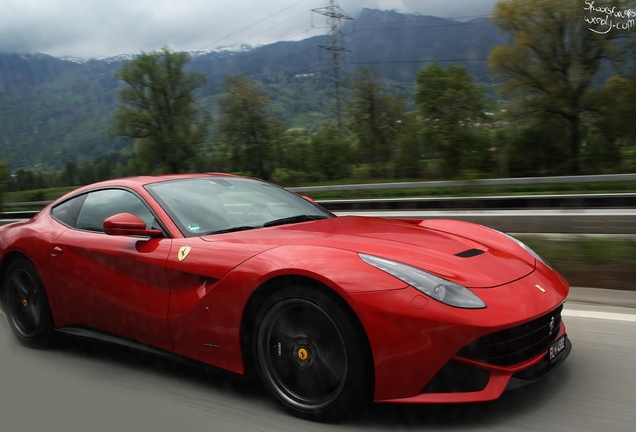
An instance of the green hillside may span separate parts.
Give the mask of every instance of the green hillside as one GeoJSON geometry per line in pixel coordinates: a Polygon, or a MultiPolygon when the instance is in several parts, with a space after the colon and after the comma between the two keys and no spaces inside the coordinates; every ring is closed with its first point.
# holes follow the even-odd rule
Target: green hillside
{"type": "MultiPolygon", "coordinates": [[[[81,163],[127,146],[122,140],[112,140],[108,133],[118,101],[117,96],[120,83],[113,77],[121,66],[122,58],[81,61],[56,58],[40,54],[0,54],[0,160],[9,161],[11,170],[26,169],[60,170],[67,161],[81,163]]],[[[465,23],[444,19],[364,9],[355,21],[355,27],[344,29],[346,44],[352,51],[345,56],[344,75],[349,76],[362,66],[375,68],[387,81],[387,90],[409,100],[413,94],[416,70],[432,60],[457,59],[480,81],[489,81],[489,76],[484,61],[493,43],[498,41],[497,31],[483,19],[465,23]]],[[[189,65],[190,69],[202,72],[208,77],[208,84],[196,94],[203,109],[214,112],[225,76],[240,73],[248,76],[262,86],[271,99],[273,111],[292,127],[312,130],[326,119],[333,118],[333,85],[328,53],[318,47],[325,41],[323,36],[296,42],[282,42],[238,52],[214,52],[194,57],[189,65]]]]}

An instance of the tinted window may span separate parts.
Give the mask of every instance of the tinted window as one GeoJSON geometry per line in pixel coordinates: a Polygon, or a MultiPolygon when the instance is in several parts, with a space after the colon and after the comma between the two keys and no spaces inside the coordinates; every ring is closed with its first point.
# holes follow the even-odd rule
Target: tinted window
{"type": "Polygon", "coordinates": [[[154,221],[153,215],[138,197],[130,192],[118,189],[96,191],[87,194],[76,221],[75,227],[79,229],[103,232],[103,223],[106,218],[119,213],[130,213],[137,216],[145,222],[147,229],[151,227],[154,221]]]}
{"type": "Polygon", "coordinates": [[[317,218],[334,217],[331,213],[291,192],[263,181],[243,178],[221,178],[207,177],[163,182],[149,185],[145,187],[168,213],[186,237],[222,232],[236,228],[260,228],[266,226],[273,221],[304,215],[317,218]]]}
{"type": "Polygon", "coordinates": [[[87,195],[82,195],[68,200],[58,205],[52,209],[51,214],[52,217],[62,223],[73,228],[76,224],[79,212],[84,201],[87,195]]]}

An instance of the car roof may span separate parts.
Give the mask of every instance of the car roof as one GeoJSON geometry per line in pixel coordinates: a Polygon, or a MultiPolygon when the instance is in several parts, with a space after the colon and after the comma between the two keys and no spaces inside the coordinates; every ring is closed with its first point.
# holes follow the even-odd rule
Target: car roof
{"type": "Polygon", "coordinates": [[[231,177],[243,177],[225,173],[190,173],[188,174],[171,174],[151,175],[126,177],[99,182],[80,187],[70,192],[59,199],[55,202],[61,202],[71,196],[77,195],[85,192],[97,189],[113,187],[125,187],[137,190],[147,185],[166,181],[196,178],[231,177]]]}
{"type": "Polygon", "coordinates": [[[121,186],[144,186],[150,184],[173,180],[194,178],[219,177],[241,177],[235,175],[224,173],[191,173],[187,174],[170,174],[152,175],[127,177],[103,181],[91,184],[77,189],[92,189],[104,187],[121,186]]]}

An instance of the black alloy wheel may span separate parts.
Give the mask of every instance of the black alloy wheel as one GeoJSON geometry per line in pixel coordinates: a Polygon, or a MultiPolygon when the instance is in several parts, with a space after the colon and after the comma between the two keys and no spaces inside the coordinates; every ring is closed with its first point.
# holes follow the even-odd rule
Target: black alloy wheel
{"type": "Polygon", "coordinates": [[[368,385],[366,350],[359,347],[362,339],[347,315],[327,296],[309,289],[291,289],[273,296],[265,302],[257,318],[255,330],[255,348],[257,367],[261,379],[279,403],[287,410],[300,417],[315,420],[327,420],[339,415],[368,399],[366,392],[368,385]]]}
{"type": "Polygon", "coordinates": [[[26,345],[37,346],[46,344],[49,340],[53,326],[49,303],[42,282],[36,269],[28,260],[20,258],[12,262],[7,270],[4,282],[5,309],[11,329],[18,339],[26,345]]]}

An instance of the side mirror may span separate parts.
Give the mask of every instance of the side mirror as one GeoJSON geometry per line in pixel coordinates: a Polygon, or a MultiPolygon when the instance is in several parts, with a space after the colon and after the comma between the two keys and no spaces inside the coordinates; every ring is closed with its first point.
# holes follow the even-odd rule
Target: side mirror
{"type": "Polygon", "coordinates": [[[308,196],[304,196],[304,195],[301,197],[313,204],[317,204],[317,202],[312,198],[308,196]]]}
{"type": "Polygon", "coordinates": [[[118,213],[106,219],[103,224],[104,232],[109,235],[130,236],[159,237],[163,236],[163,231],[159,229],[147,229],[145,222],[135,215],[128,213],[118,213]]]}

